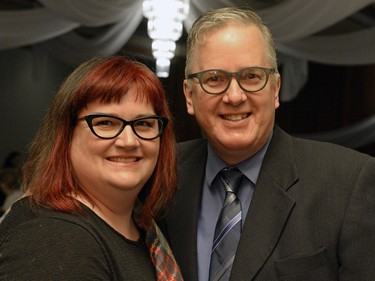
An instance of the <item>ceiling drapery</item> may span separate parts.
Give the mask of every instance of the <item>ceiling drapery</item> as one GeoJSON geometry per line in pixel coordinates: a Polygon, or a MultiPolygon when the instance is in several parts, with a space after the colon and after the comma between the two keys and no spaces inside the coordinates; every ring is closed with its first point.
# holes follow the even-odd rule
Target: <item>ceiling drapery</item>
{"type": "MultiPolygon", "coordinates": [[[[66,0],[40,0],[43,6],[31,10],[11,11],[0,11],[0,50],[35,44],[68,62],[74,62],[81,61],[96,55],[106,55],[115,53],[123,47],[133,34],[142,20],[142,1],[136,0],[82,0],[78,1],[66,0]],[[103,27],[101,32],[89,37],[77,33],[75,29],[80,26],[91,27],[103,27]]],[[[275,5],[263,6],[259,2],[249,0],[247,5],[256,9],[267,24],[271,26],[278,46],[278,51],[283,58],[280,62],[288,69],[301,71],[304,75],[299,75],[298,82],[290,82],[288,76],[284,76],[282,100],[287,101],[293,99],[298,93],[306,78],[306,66],[308,60],[321,63],[341,65],[348,65],[371,64],[375,63],[375,27],[368,28],[337,35],[315,36],[313,35],[342,20],[371,4],[375,3],[375,0],[319,0],[309,1],[301,5],[300,0],[288,0],[274,1],[275,5]]],[[[208,9],[226,6],[244,6],[244,0],[190,0],[190,12],[184,26],[188,29],[200,13],[208,9]]]]}
{"type": "MultiPolygon", "coordinates": [[[[278,46],[279,62],[283,67],[282,100],[286,101],[291,100],[296,96],[307,78],[307,61],[339,65],[359,65],[375,63],[375,26],[346,32],[348,33],[317,35],[322,31],[375,2],[374,0],[323,0],[305,1],[302,5],[300,0],[288,0],[270,1],[274,5],[266,5],[268,1],[218,0],[190,0],[190,12],[184,23],[187,30],[201,12],[209,9],[227,6],[242,6],[246,5],[256,9],[266,23],[271,27],[278,46]]],[[[38,0],[43,6],[28,10],[0,11],[0,50],[10,49],[30,45],[53,54],[66,62],[80,62],[96,55],[109,55],[118,52],[131,37],[142,20],[142,1],[136,0],[82,0],[78,1],[66,0],[38,0]],[[101,27],[100,32],[96,31],[91,37],[76,31],[76,27],[101,27]]],[[[373,128],[375,121],[365,123],[373,128]]]]}
{"type": "Polygon", "coordinates": [[[45,6],[29,10],[15,11],[0,11],[0,50],[14,48],[38,43],[38,47],[45,49],[69,63],[80,62],[96,55],[109,55],[117,52],[123,47],[133,34],[142,20],[142,1],[130,0],[108,0],[104,1],[100,0],[82,0],[78,1],[64,0],[55,1],[53,0],[39,0],[45,6]],[[77,33],[74,29],[81,26],[90,27],[104,27],[101,31],[90,37],[77,33]]]}

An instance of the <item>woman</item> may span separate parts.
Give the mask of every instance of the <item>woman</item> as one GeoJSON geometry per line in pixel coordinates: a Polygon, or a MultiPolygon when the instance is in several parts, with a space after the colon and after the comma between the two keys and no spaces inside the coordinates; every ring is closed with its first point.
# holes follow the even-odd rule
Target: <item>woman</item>
{"type": "Polygon", "coordinates": [[[23,188],[27,195],[13,205],[0,226],[0,280],[182,280],[178,267],[166,243],[153,219],[161,214],[165,206],[173,195],[176,181],[174,166],[174,137],[171,120],[162,85],[156,76],[144,65],[120,56],[106,58],[97,58],[82,64],[67,78],[54,98],[52,104],[32,145],[23,169],[23,188]]]}

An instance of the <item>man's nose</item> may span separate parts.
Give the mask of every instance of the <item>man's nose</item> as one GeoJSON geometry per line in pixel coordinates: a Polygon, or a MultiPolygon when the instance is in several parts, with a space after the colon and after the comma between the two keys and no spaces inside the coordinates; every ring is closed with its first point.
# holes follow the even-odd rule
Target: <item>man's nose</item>
{"type": "Polygon", "coordinates": [[[240,104],[245,101],[247,96],[241,88],[236,78],[237,77],[231,77],[230,84],[227,90],[224,94],[223,100],[225,101],[223,102],[231,103],[232,105],[236,106],[240,104]]]}

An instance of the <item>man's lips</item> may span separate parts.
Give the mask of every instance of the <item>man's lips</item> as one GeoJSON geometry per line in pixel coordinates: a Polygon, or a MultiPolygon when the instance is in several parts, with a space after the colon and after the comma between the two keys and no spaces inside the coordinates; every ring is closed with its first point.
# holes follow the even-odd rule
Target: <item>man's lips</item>
{"type": "Polygon", "coordinates": [[[243,113],[245,114],[235,114],[225,115],[221,115],[222,118],[226,120],[233,121],[239,121],[244,119],[248,117],[250,115],[247,113],[243,113]]]}

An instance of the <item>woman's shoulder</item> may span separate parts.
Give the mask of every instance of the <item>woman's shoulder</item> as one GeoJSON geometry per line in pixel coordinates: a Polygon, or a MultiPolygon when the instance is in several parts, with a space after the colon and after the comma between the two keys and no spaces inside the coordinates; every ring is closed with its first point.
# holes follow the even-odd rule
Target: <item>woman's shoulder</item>
{"type": "Polygon", "coordinates": [[[69,241],[80,240],[82,236],[93,236],[92,226],[81,215],[65,213],[49,209],[42,206],[32,207],[27,197],[26,197],[19,200],[13,204],[10,210],[3,219],[0,225],[0,244],[5,238],[9,241],[13,239],[10,237],[23,237],[27,235],[28,241],[37,240],[44,236],[48,237],[49,244],[54,240],[60,241],[69,233],[69,241]]]}
{"type": "Polygon", "coordinates": [[[32,209],[25,198],[16,202],[12,207],[0,225],[0,247],[2,256],[11,262],[13,260],[20,264],[20,261],[26,265],[30,265],[32,258],[35,263],[39,264],[47,270],[47,265],[54,269],[59,264],[66,266],[71,266],[69,259],[73,257],[81,256],[86,257],[94,257],[98,263],[103,262],[106,260],[102,247],[98,246],[100,242],[95,233],[79,216],[58,212],[41,207],[36,209],[32,209]]]}

